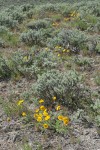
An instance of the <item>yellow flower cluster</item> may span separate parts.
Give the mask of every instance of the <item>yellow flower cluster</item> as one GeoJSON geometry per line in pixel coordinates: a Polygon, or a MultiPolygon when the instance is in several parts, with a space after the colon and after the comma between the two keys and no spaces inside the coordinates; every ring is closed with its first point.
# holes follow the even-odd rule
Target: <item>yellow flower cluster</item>
{"type": "Polygon", "coordinates": [[[71,18],[66,18],[68,17],[64,18],[64,21],[69,21],[70,19],[71,18]]]}
{"type": "Polygon", "coordinates": [[[75,11],[73,11],[70,15],[70,17],[79,17],[81,15],[75,11]]]}
{"type": "MultiPolygon", "coordinates": [[[[34,117],[37,122],[44,122],[43,126],[44,128],[48,128],[50,126],[46,123],[45,122],[49,120],[50,120],[51,117],[50,116],[47,111],[47,108],[43,105],[40,106],[40,107],[35,110],[34,117]]],[[[44,103],[44,101],[45,100],[41,99],[39,101],[40,104],[44,103]]]]}
{"type": "Polygon", "coordinates": [[[59,23],[56,22],[51,25],[55,27],[59,26],[59,23]]]}
{"type": "Polygon", "coordinates": [[[63,121],[64,125],[68,125],[69,121],[69,118],[61,115],[59,115],[58,117],[58,121],[59,120],[63,121]]]}
{"type": "Polygon", "coordinates": [[[71,51],[68,49],[62,49],[64,48],[60,46],[56,46],[55,48],[55,52],[59,52],[59,51],[61,52],[57,54],[58,57],[62,56],[60,55],[64,53],[69,53],[71,51]]]}
{"type": "MultiPolygon", "coordinates": [[[[39,102],[40,105],[39,106],[35,111],[33,116],[34,118],[38,123],[38,125],[40,125],[44,128],[46,129],[49,128],[51,121],[50,123],[51,115],[49,113],[50,110],[51,114],[53,113],[51,111],[52,105],[51,105],[50,109],[45,107],[43,104],[45,101],[42,99],[40,99],[39,102]]],[[[61,113],[60,109],[61,111],[61,106],[59,105],[57,101],[57,97],[55,96],[53,96],[51,100],[53,100],[51,101],[55,103],[53,103],[56,111],[60,111],[58,112],[61,113]]],[[[65,125],[68,125],[69,121],[69,118],[65,116],[61,115],[58,115],[58,120],[63,121],[64,126],[65,125]]],[[[18,106],[22,105],[23,107],[22,103],[23,105],[24,100],[19,100],[17,103],[18,106]]],[[[24,111],[20,114],[24,117],[28,116],[26,115],[28,114],[24,111]]]]}
{"type": "MultiPolygon", "coordinates": [[[[18,107],[21,106],[23,106],[21,105],[25,102],[23,101],[25,100],[21,99],[17,101],[17,105],[18,107]]],[[[21,115],[24,117],[26,117],[26,112],[22,112],[21,115]]]]}

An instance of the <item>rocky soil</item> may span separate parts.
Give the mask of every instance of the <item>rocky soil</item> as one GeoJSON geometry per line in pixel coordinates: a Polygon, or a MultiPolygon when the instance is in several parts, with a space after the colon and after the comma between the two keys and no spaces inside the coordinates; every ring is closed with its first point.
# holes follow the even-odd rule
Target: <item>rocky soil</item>
{"type": "MultiPolygon", "coordinates": [[[[23,146],[25,142],[26,143],[32,147],[32,150],[100,150],[100,138],[95,127],[94,126],[88,127],[86,127],[79,122],[75,123],[72,123],[74,128],[72,134],[64,135],[60,135],[56,133],[53,132],[55,131],[48,131],[45,133],[44,133],[37,131],[33,128],[33,124],[29,123],[30,124],[24,124],[24,122],[18,119],[15,119],[7,120],[7,117],[3,109],[1,103],[0,105],[0,150],[24,150],[23,146]]],[[[0,84],[0,93],[3,98],[3,99],[5,102],[6,103],[8,97],[11,96],[11,88],[13,92],[12,94],[13,100],[16,96],[18,97],[22,92],[23,86],[25,91],[29,90],[30,85],[28,80],[28,82],[23,79],[21,82],[16,82],[8,81],[3,82],[3,80],[0,84]]],[[[33,107],[32,104],[28,107],[33,107]]]]}

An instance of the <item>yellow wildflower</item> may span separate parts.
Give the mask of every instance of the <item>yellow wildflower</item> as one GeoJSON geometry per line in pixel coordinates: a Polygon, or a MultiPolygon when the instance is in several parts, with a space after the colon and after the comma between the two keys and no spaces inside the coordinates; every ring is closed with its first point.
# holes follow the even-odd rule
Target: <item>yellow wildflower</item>
{"type": "Polygon", "coordinates": [[[57,49],[60,47],[58,46],[54,47],[57,49]]]}
{"type": "Polygon", "coordinates": [[[48,46],[47,48],[44,49],[47,50],[48,50],[48,46]]]}
{"type": "Polygon", "coordinates": [[[63,47],[60,46],[57,48],[61,49],[63,47]]]}
{"type": "Polygon", "coordinates": [[[25,100],[19,100],[17,103],[18,106],[22,104],[24,101],[25,100]]]}
{"type": "Polygon", "coordinates": [[[7,120],[8,122],[12,120],[8,117],[7,120]]]}
{"type": "Polygon", "coordinates": [[[55,97],[54,95],[53,100],[56,100],[56,96],[55,97]]]}
{"type": "Polygon", "coordinates": [[[38,122],[41,122],[42,121],[42,117],[39,116],[37,119],[38,122]]]}
{"type": "Polygon", "coordinates": [[[47,116],[43,119],[48,120],[50,119],[50,118],[49,114],[48,116],[47,116]]]}
{"type": "Polygon", "coordinates": [[[34,118],[36,119],[39,115],[36,113],[35,115],[34,113],[34,118]]]}
{"type": "Polygon", "coordinates": [[[60,55],[61,54],[58,54],[58,58],[60,55]]]}
{"type": "Polygon", "coordinates": [[[23,61],[27,62],[28,60],[28,56],[24,56],[23,59],[23,61]]]}
{"type": "Polygon", "coordinates": [[[65,49],[62,51],[65,52],[67,50],[65,49]]]}
{"type": "Polygon", "coordinates": [[[54,26],[58,26],[59,24],[55,22],[56,23],[51,24],[54,26]]]}
{"type": "Polygon", "coordinates": [[[59,115],[58,118],[58,120],[63,120],[63,116],[61,115],[59,115]]]}
{"type": "Polygon", "coordinates": [[[71,19],[69,18],[64,18],[64,21],[69,21],[71,19]]]}
{"type": "Polygon", "coordinates": [[[43,103],[44,101],[45,100],[41,99],[40,98],[39,103],[43,103]]]}
{"type": "Polygon", "coordinates": [[[64,125],[68,125],[69,121],[67,120],[65,120],[63,121],[64,125]]]}
{"type": "Polygon", "coordinates": [[[54,26],[55,26],[55,23],[51,24],[54,26]]]}
{"type": "Polygon", "coordinates": [[[26,112],[22,112],[22,116],[25,117],[26,116],[26,112]]]}
{"type": "Polygon", "coordinates": [[[49,127],[48,124],[43,124],[43,125],[44,128],[48,128],[49,127]]]}
{"type": "Polygon", "coordinates": [[[56,108],[57,111],[61,109],[60,105],[59,104],[56,108]]]}
{"type": "Polygon", "coordinates": [[[45,110],[43,113],[44,116],[48,116],[48,114],[45,110]]]}
{"type": "Polygon", "coordinates": [[[39,111],[39,109],[36,109],[35,112],[38,113],[39,111]]]}
{"type": "Polygon", "coordinates": [[[71,51],[69,50],[65,51],[69,53],[71,51]]]}
{"type": "Polygon", "coordinates": [[[43,106],[40,106],[40,110],[44,110],[42,111],[46,110],[45,106],[41,105],[43,106]]]}
{"type": "Polygon", "coordinates": [[[42,113],[39,113],[38,116],[41,117],[43,116],[42,113]]]}
{"type": "Polygon", "coordinates": [[[64,125],[67,125],[69,122],[69,118],[67,117],[63,117],[63,121],[64,125]]]}

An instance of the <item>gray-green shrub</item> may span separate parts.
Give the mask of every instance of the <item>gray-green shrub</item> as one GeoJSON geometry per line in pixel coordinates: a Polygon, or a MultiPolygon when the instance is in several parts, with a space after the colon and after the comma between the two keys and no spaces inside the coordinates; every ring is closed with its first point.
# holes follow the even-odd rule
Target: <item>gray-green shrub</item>
{"type": "Polygon", "coordinates": [[[8,65],[7,60],[6,60],[0,56],[0,79],[6,79],[10,77],[11,75],[11,71],[8,65]]]}
{"type": "Polygon", "coordinates": [[[66,72],[62,72],[62,73],[57,70],[50,70],[40,76],[39,77],[36,83],[36,84],[33,85],[34,92],[38,98],[41,98],[45,100],[45,104],[48,105],[52,103],[52,97],[55,96],[57,97],[57,101],[58,101],[62,104],[67,106],[67,107],[75,109],[77,108],[81,108],[85,107],[86,104],[87,106],[89,102],[90,104],[90,94],[88,90],[84,88],[80,82],[81,77],[75,72],[73,71],[66,72]]]}
{"type": "Polygon", "coordinates": [[[50,23],[50,21],[45,20],[47,19],[41,19],[43,20],[40,19],[38,20],[29,22],[27,25],[28,28],[31,29],[36,29],[37,30],[43,28],[48,28],[50,23]]]}

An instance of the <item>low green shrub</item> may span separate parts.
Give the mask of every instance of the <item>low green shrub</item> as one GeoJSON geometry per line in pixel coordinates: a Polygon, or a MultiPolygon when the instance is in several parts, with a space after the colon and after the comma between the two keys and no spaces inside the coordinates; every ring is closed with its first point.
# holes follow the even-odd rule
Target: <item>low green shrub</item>
{"type": "Polygon", "coordinates": [[[38,30],[42,28],[48,28],[50,23],[51,22],[44,19],[41,20],[41,19],[38,20],[29,22],[27,25],[28,28],[30,29],[34,29],[38,30]]]}
{"type": "MultiPolygon", "coordinates": [[[[95,125],[100,128],[100,100],[98,99],[95,102],[95,103],[90,106],[92,107],[94,114],[93,116],[94,122],[95,125]]],[[[99,132],[100,132],[100,129],[99,129],[99,132]]],[[[100,134],[100,133],[99,134],[100,134]]]]}
{"type": "Polygon", "coordinates": [[[100,21],[98,21],[95,25],[93,29],[95,33],[96,32],[100,32],[100,21]]]}
{"type": "Polygon", "coordinates": [[[73,23],[72,23],[74,27],[75,27],[80,30],[83,31],[87,30],[87,29],[89,26],[88,22],[86,20],[82,20],[78,19],[73,23]]]}
{"type": "Polygon", "coordinates": [[[8,64],[7,60],[6,60],[0,56],[0,79],[6,79],[11,77],[11,71],[8,65],[8,64]]]}
{"type": "Polygon", "coordinates": [[[47,28],[49,29],[41,29],[37,31],[35,30],[28,30],[28,32],[26,32],[22,33],[20,37],[20,41],[26,44],[31,46],[35,45],[42,46],[46,46],[47,37],[48,38],[49,38],[53,36],[52,34],[53,30],[52,28],[47,28]]]}
{"type": "Polygon", "coordinates": [[[81,78],[77,73],[73,71],[65,72],[62,73],[57,70],[50,70],[52,71],[48,71],[40,76],[39,76],[37,81],[36,84],[33,85],[34,92],[36,96],[40,98],[45,99],[45,103],[46,105],[50,105],[52,102],[52,98],[55,96],[59,102],[60,103],[63,105],[65,105],[70,108],[74,109],[86,107],[84,106],[87,105],[90,103],[90,95],[89,91],[82,86],[82,84],[79,84],[81,79],[81,78]]]}
{"type": "Polygon", "coordinates": [[[0,47],[3,48],[5,47],[5,42],[1,37],[0,39],[0,47]]]}
{"type": "Polygon", "coordinates": [[[75,63],[80,66],[83,66],[86,67],[84,66],[91,67],[91,60],[87,57],[79,57],[81,58],[76,57],[74,60],[75,63]]]}
{"type": "Polygon", "coordinates": [[[42,49],[39,51],[34,51],[32,47],[32,49],[31,52],[27,53],[16,53],[12,56],[10,60],[9,65],[12,71],[12,75],[14,76],[15,74],[19,74],[27,78],[32,78],[37,79],[39,74],[41,74],[47,71],[48,70],[50,70],[58,67],[59,65],[57,58],[53,54],[48,48],[48,50],[42,49]]]}
{"type": "Polygon", "coordinates": [[[68,30],[62,29],[58,34],[58,35],[49,41],[49,45],[55,45],[53,46],[59,45],[67,49],[67,48],[71,50],[72,51],[76,52],[80,50],[81,50],[82,46],[84,45],[87,40],[87,36],[82,32],[78,30],[74,29],[72,30],[68,30]]]}
{"type": "Polygon", "coordinates": [[[21,5],[20,8],[23,12],[28,12],[34,8],[34,5],[28,4],[23,4],[25,5],[21,5]]]}
{"type": "Polygon", "coordinates": [[[17,9],[16,11],[12,12],[11,16],[13,20],[14,20],[18,21],[18,23],[22,23],[26,16],[26,15],[21,12],[20,13],[17,9]]]}
{"type": "Polygon", "coordinates": [[[0,24],[1,26],[5,26],[12,29],[15,28],[17,28],[18,22],[17,20],[13,20],[10,16],[6,16],[6,14],[4,14],[2,15],[1,13],[0,18],[0,24]]]}

